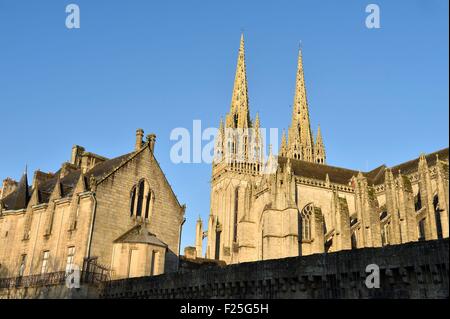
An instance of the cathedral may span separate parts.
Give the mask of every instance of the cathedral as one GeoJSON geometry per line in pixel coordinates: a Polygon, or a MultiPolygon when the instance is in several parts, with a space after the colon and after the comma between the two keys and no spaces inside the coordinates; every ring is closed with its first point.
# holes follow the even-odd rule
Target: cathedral
{"type": "Polygon", "coordinates": [[[251,119],[248,93],[244,41],[243,35],[240,44],[230,110],[220,123],[215,142],[211,181],[210,212],[206,226],[200,218],[196,223],[195,246],[185,248],[185,256],[180,258],[181,233],[185,218],[185,205],[180,204],[154,154],[156,136],[149,133],[144,141],[144,130],[138,129],[133,137],[134,148],[125,154],[112,159],[87,151],[79,145],[73,146],[70,161],[64,163],[54,172],[35,171],[30,186],[26,170],[19,182],[6,178],[0,190],[0,297],[24,297],[10,293],[15,287],[21,293],[33,286],[63,285],[68,275],[80,269],[89,284],[96,283],[90,275],[101,275],[100,282],[125,278],[154,276],[164,274],[170,277],[158,276],[164,284],[190,283],[165,279],[204,264],[223,265],[309,255],[438,239],[449,237],[449,148],[426,154],[392,167],[382,165],[366,172],[328,165],[324,141],[319,127],[315,136],[311,127],[301,49],[299,53],[291,123],[283,134],[277,156],[270,149],[266,157],[263,132],[259,116],[251,119]]]}
{"type": "Polygon", "coordinates": [[[449,237],[449,227],[448,148],[429,154],[422,154],[416,159],[391,167],[383,165],[366,172],[327,165],[324,142],[319,127],[315,139],[311,128],[301,49],[299,52],[292,117],[287,136],[283,134],[278,156],[274,156],[271,149],[267,160],[263,155],[260,120],[258,114],[252,122],[250,115],[245,58],[244,39],[242,35],[239,51],[230,111],[221,123],[215,144],[215,158],[212,169],[209,219],[205,230],[201,219],[197,220],[195,246],[189,249],[192,257],[222,260],[230,264],[371,247],[380,247],[418,241],[449,237]],[[203,241],[206,237],[206,252],[203,252],[203,241]]]}

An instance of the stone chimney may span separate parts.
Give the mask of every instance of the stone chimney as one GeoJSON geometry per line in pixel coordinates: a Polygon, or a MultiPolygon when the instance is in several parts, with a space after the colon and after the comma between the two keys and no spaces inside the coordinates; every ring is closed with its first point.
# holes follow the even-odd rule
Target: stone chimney
{"type": "Polygon", "coordinates": [[[18,188],[18,182],[10,178],[7,178],[3,180],[2,188],[1,186],[0,191],[0,199],[4,198],[13,192],[18,188]]]}
{"type": "Polygon", "coordinates": [[[82,154],[84,153],[85,149],[85,148],[78,145],[74,145],[72,148],[72,152],[71,159],[70,163],[77,166],[77,167],[81,167],[81,162],[82,154]]]}
{"type": "Polygon", "coordinates": [[[154,134],[148,134],[146,138],[148,143],[149,143],[150,150],[153,154],[154,153],[154,149],[156,140],[156,135],[154,134]]]}
{"type": "Polygon", "coordinates": [[[142,147],[144,134],[144,130],[142,129],[137,129],[136,133],[136,137],[135,150],[136,151],[140,150],[142,147]]]}

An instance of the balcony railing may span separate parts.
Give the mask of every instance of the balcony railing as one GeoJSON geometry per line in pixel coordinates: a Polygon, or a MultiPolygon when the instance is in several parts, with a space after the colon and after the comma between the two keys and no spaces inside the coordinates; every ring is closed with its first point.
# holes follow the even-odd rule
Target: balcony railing
{"type": "MultiPolygon", "coordinates": [[[[25,288],[31,287],[35,287],[52,286],[65,284],[68,275],[64,270],[59,272],[55,272],[43,274],[27,276],[22,276],[10,278],[0,278],[0,289],[25,288]]],[[[98,272],[80,271],[80,283],[83,284],[83,283],[94,284],[107,281],[109,280],[109,276],[105,273],[98,272]]]]}

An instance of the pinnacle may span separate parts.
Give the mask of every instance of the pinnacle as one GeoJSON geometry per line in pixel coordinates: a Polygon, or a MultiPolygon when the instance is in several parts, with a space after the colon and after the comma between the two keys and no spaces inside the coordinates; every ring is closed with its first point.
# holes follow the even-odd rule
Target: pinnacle
{"type": "Polygon", "coordinates": [[[250,123],[248,95],[247,79],[246,75],[245,54],[244,37],[242,33],[240,44],[233,90],[232,97],[230,112],[227,117],[227,127],[229,126],[242,128],[249,127],[250,123]]]}

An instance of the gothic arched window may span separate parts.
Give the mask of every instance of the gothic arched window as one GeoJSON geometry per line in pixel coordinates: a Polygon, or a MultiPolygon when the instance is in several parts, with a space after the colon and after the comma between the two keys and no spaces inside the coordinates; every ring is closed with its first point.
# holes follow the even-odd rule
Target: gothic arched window
{"type": "Polygon", "coordinates": [[[147,219],[149,218],[150,206],[152,202],[153,197],[151,192],[150,190],[147,194],[146,198],[145,213],[145,219],[147,219]]]}
{"type": "Polygon", "coordinates": [[[433,197],[433,204],[435,213],[436,227],[437,235],[438,239],[442,239],[443,237],[442,229],[441,216],[441,212],[442,210],[440,209],[439,198],[437,194],[433,197]]]}
{"type": "Polygon", "coordinates": [[[239,196],[239,188],[238,186],[235,190],[234,198],[235,200],[234,205],[234,209],[233,228],[233,242],[237,242],[237,232],[238,222],[239,196]]]}
{"type": "Polygon", "coordinates": [[[144,180],[140,180],[132,189],[130,197],[130,216],[138,217],[148,219],[152,214],[154,203],[155,198],[154,194],[150,188],[148,182],[144,180]]]}
{"type": "Polygon", "coordinates": [[[139,183],[138,190],[138,194],[136,212],[136,216],[139,217],[142,215],[142,209],[144,197],[144,192],[145,184],[143,180],[139,183]]]}
{"type": "Polygon", "coordinates": [[[415,201],[415,210],[416,212],[420,210],[422,207],[421,197],[420,190],[417,195],[416,195],[414,199],[415,201]]]}
{"type": "Polygon", "coordinates": [[[216,235],[215,242],[215,255],[214,259],[219,260],[220,258],[221,239],[221,236],[222,228],[219,222],[217,220],[215,235],[216,235]]]}
{"type": "Polygon", "coordinates": [[[131,192],[130,209],[130,216],[133,216],[134,212],[135,203],[136,197],[136,186],[134,186],[131,192]]]}
{"type": "Polygon", "coordinates": [[[311,240],[311,221],[313,210],[313,204],[311,203],[307,205],[306,205],[301,212],[299,217],[300,223],[301,236],[302,240],[311,240]]]}

